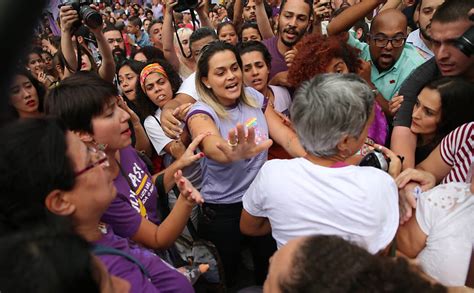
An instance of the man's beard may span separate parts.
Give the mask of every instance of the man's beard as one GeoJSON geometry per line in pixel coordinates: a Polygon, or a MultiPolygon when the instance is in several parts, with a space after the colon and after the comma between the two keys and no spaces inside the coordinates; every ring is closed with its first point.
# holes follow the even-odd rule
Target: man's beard
{"type": "Polygon", "coordinates": [[[290,28],[288,29],[284,29],[282,33],[285,33],[290,32],[297,35],[295,39],[291,41],[288,41],[283,38],[283,36],[281,36],[281,40],[284,45],[290,48],[294,46],[304,35],[305,33],[305,31],[298,32],[296,29],[290,28]]]}
{"type": "Polygon", "coordinates": [[[125,50],[124,50],[120,48],[116,48],[112,50],[112,52],[113,56],[116,63],[117,64],[121,64],[119,63],[125,59],[126,59],[126,54],[125,50]]]}
{"type": "Polygon", "coordinates": [[[431,27],[431,24],[427,25],[427,27],[425,29],[421,28],[421,27],[418,22],[418,24],[420,31],[421,34],[424,39],[428,41],[431,41],[431,36],[429,35],[427,30],[431,27]]]}

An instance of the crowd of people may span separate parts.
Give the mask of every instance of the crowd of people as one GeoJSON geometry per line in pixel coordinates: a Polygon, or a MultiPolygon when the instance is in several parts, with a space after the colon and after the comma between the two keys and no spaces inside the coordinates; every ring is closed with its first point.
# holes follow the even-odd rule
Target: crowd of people
{"type": "Polygon", "coordinates": [[[471,292],[474,285],[474,104],[474,0],[244,0],[218,1],[146,0],[140,1],[116,0],[112,1],[62,1],[56,17],[45,13],[10,82],[7,115],[2,119],[0,153],[0,224],[1,292],[419,292],[471,292]],[[211,261],[178,257],[184,238],[216,252],[211,261]],[[242,285],[245,271],[253,272],[253,280],[242,285]]]}

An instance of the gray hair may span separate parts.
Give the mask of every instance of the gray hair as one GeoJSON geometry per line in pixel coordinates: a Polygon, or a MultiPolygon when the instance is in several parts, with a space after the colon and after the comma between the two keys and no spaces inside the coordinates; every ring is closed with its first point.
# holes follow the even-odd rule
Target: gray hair
{"type": "Polygon", "coordinates": [[[355,74],[323,74],[316,76],[310,80],[303,83],[296,92],[295,97],[290,110],[292,121],[297,133],[299,139],[306,151],[320,157],[326,157],[338,154],[337,145],[345,135],[356,138],[360,136],[368,120],[373,108],[375,95],[374,94],[364,80],[355,74]]]}

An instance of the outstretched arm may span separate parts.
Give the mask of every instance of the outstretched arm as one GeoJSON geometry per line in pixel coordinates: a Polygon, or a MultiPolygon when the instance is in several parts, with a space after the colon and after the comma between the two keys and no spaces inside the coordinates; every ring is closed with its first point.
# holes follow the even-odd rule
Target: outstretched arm
{"type": "Polygon", "coordinates": [[[179,72],[180,61],[176,53],[174,47],[173,36],[174,28],[173,30],[172,19],[173,7],[178,3],[177,0],[166,0],[164,15],[162,36],[163,50],[164,56],[167,61],[171,64],[176,72],[179,72]]]}
{"type": "Polygon", "coordinates": [[[331,21],[327,27],[327,31],[329,35],[336,35],[340,33],[348,30],[359,20],[364,18],[368,14],[374,10],[378,5],[385,2],[387,0],[365,0],[352,6],[345,10],[331,21]]]}
{"type": "Polygon", "coordinates": [[[198,113],[191,116],[188,120],[188,127],[193,138],[194,137],[202,133],[206,133],[208,134],[201,143],[200,148],[205,154],[209,158],[220,163],[224,164],[244,159],[248,159],[253,157],[270,147],[273,142],[269,139],[261,142],[257,145],[255,142],[255,128],[248,128],[248,134],[246,135],[243,125],[237,124],[236,129],[231,130],[228,135],[228,140],[226,140],[222,137],[213,120],[209,115],[202,113],[198,113]]]}
{"type": "Polygon", "coordinates": [[[258,28],[264,40],[267,39],[274,37],[273,29],[272,28],[269,20],[266,13],[265,8],[263,1],[266,1],[264,0],[257,0],[255,1],[256,7],[256,17],[258,28]]]}

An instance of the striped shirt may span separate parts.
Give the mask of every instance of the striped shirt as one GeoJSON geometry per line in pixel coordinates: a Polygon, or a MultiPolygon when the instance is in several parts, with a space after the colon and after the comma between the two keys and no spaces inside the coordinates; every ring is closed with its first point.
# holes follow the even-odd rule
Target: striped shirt
{"type": "Polygon", "coordinates": [[[467,182],[468,178],[468,175],[471,165],[474,161],[474,122],[470,122],[462,125],[451,132],[442,140],[440,148],[441,156],[444,162],[453,168],[451,170],[448,174],[442,181],[442,183],[457,182],[467,182]]]}

